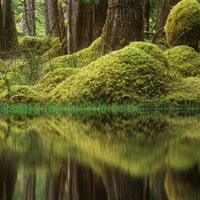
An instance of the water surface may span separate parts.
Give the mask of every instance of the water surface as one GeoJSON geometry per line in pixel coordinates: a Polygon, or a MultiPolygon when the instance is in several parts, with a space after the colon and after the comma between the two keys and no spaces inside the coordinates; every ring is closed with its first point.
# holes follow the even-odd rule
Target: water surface
{"type": "Polygon", "coordinates": [[[110,114],[104,115],[89,115],[55,116],[50,115],[36,116],[20,115],[10,116],[1,116],[0,121],[0,199],[17,200],[132,200],[196,200],[200,199],[200,174],[199,170],[200,156],[200,115],[186,116],[177,114],[171,115],[165,115],[157,113],[133,114],[128,114],[124,113],[119,115],[110,114]]]}

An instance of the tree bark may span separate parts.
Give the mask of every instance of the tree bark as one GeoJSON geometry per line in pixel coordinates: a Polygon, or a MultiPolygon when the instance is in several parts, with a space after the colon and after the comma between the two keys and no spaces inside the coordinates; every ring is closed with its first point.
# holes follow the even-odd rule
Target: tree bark
{"type": "Polygon", "coordinates": [[[164,28],[166,21],[172,7],[176,5],[180,0],[157,0],[157,12],[156,29],[159,30],[163,28],[164,28]]]}
{"type": "Polygon", "coordinates": [[[18,45],[17,31],[15,25],[14,17],[13,13],[11,9],[11,4],[12,0],[7,0],[2,2],[4,2],[4,4],[0,4],[0,50],[3,54],[9,51],[11,51],[15,50],[17,45],[18,45]]]}
{"type": "Polygon", "coordinates": [[[58,0],[48,0],[48,12],[49,20],[50,30],[50,34],[54,36],[59,36],[59,22],[58,7],[58,0]]]}
{"type": "Polygon", "coordinates": [[[50,26],[49,21],[48,8],[48,0],[45,0],[44,4],[45,2],[45,31],[46,37],[50,32],[50,26]]]}
{"type": "Polygon", "coordinates": [[[107,12],[107,9],[108,5],[107,0],[100,0],[98,5],[93,2],[93,1],[89,3],[86,3],[81,0],[82,1],[77,1],[67,0],[67,4],[68,14],[67,18],[68,22],[68,53],[70,54],[74,52],[78,51],[89,46],[95,39],[101,35],[103,26],[104,26],[105,21],[107,12]]]}
{"type": "Polygon", "coordinates": [[[62,2],[58,2],[58,6],[59,20],[59,28],[60,34],[59,32],[60,39],[60,41],[61,43],[66,36],[66,29],[64,19],[64,15],[62,6],[62,2]]]}
{"type": "Polygon", "coordinates": [[[149,26],[150,12],[150,5],[151,7],[150,1],[146,1],[148,2],[145,2],[144,7],[144,18],[145,24],[144,28],[145,26],[145,31],[149,32],[147,31],[149,31],[149,26]]]}
{"type": "Polygon", "coordinates": [[[27,30],[28,30],[29,36],[36,36],[36,32],[35,17],[35,0],[24,0],[25,15],[27,30]]]}
{"type": "Polygon", "coordinates": [[[143,41],[144,39],[143,13],[143,11],[142,0],[109,0],[109,5],[106,22],[103,31],[102,37],[104,45],[104,51],[107,51],[119,49],[129,44],[130,41],[143,41]]]}

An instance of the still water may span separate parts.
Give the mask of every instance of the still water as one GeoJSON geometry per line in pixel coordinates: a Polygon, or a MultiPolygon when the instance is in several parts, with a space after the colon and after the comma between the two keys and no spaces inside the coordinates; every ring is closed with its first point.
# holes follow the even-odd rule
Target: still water
{"type": "Polygon", "coordinates": [[[145,113],[147,114],[95,115],[61,116],[12,116],[0,117],[0,199],[7,200],[123,200],[196,200],[200,199],[200,115],[186,116],[178,114],[169,115],[165,115],[157,113],[145,113]]]}

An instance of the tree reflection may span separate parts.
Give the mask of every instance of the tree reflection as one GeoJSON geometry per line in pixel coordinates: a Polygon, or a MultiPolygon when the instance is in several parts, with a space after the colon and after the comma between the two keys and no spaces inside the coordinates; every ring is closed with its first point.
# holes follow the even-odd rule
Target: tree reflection
{"type": "Polygon", "coordinates": [[[195,165],[194,167],[186,171],[181,171],[183,172],[172,170],[168,170],[165,181],[165,186],[168,197],[169,200],[177,199],[178,200],[195,200],[200,199],[200,175],[198,167],[198,165],[195,165]]]}
{"type": "Polygon", "coordinates": [[[14,194],[15,186],[17,178],[18,166],[17,159],[15,155],[8,151],[2,151],[0,155],[0,199],[7,200],[12,200],[12,198],[14,194]]]}

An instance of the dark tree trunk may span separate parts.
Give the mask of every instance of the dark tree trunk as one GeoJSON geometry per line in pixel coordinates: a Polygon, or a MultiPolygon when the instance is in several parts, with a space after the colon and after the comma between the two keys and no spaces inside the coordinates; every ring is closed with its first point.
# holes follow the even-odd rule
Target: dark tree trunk
{"type": "Polygon", "coordinates": [[[149,26],[150,12],[150,1],[146,1],[148,2],[145,2],[144,7],[144,17],[145,27],[145,31],[149,32],[147,31],[149,31],[149,26]]]}
{"type": "Polygon", "coordinates": [[[58,0],[48,0],[48,12],[49,20],[50,30],[50,34],[54,36],[59,36],[59,22],[58,7],[58,0]]]}
{"type": "Polygon", "coordinates": [[[27,0],[27,1],[25,0],[25,5],[26,11],[25,13],[27,17],[26,16],[27,20],[27,26],[29,34],[29,36],[36,36],[36,32],[35,17],[35,0],[27,0]]]}
{"type": "Polygon", "coordinates": [[[107,0],[100,0],[98,5],[93,2],[87,3],[86,3],[82,1],[77,1],[67,0],[68,12],[68,53],[70,54],[74,52],[78,51],[89,46],[95,39],[101,35],[103,26],[104,26],[105,21],[107,12],[107,9],[108,5],[107,0]]]}
{"type": "Polygon", "coordinates": [[[130,41],[143,41],[144,39],[143,13],[143,9],[142,0],[109,0],[109,5],[106,22],[104,27],[103,30],[102,38],[104,43],[104,51],[114,50],[119,49],[129,44],[130,41]]]}
{"type": "Polygon", "coordinates": [[[64,19],[64,15],[62,6],[62,2],[58,2],[58,6],[59,20],[59,28],[60,34],[59,32],[60,39],[60,41],[61,43],[66,36],[66,31],[64,19]]]}
{"type": "Polygon", "coordinates": [[[11,0],[3,0],[4,4],[0,4],[0,46],[1,54],[2,52],[4,53],[8,51],[13,51],[17,46],[18,45],[17,32],[15,25],[14,16],[11,7],[11,0]]]}
{"type": "Polygon", "coordinates": [[[50,32],[50,26],[49,21],[48,8],[48,0],[45,0],[44,4],[45,2],[45,31],[46,37],[50,32]]]}
{"type": "Polygon", "coordinates": [[[176,5],[180,0],[157,0],[157,12],[156,29],[158,30],[163,29],[165,25],[167,18],[172,7],[176,5]]]}

